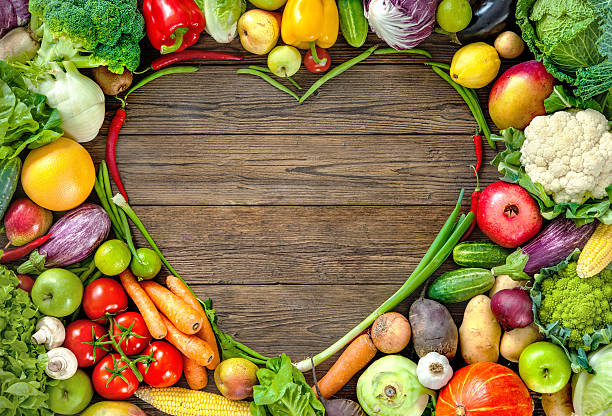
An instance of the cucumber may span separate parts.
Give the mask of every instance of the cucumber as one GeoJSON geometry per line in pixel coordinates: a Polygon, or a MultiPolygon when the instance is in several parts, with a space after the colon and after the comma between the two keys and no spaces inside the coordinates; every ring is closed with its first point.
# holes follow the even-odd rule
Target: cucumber
{"type": "Polygon", "coordinates": [[[507,256],[511,253],[511,250],[502,247],[490,241],[469,241],[458,244],[453,250],[453,260],[457,265],[465,267],[476,267],[489,269],[500,265],[505,264],[507,256]]]}
{"type": "Polygon", "coordinates": [[[429,288],[428,295],[431,299],[444,303],[455,303],[468,300],[491,289],[494,284],[495,279],[490,270],[479,268],[463,268],[453,271],[447,272],[435,279],[429,288]]]}
{"type": "Polygon", "coordinates": [[[337,0],[340,24],[341,31],[348,44],[354,47],[360,47],[365,43],[369,29],[369,25],[364,13],[364,6],[362,0],[337,0]]]}
{"type": "Polygon", "coordinates": [[[11,159],[5,159],[0,162],[0,219],[3,217],[9,205],[17,186],[19,179],[21,168],[21,160],[16,157],[11,159]]]}

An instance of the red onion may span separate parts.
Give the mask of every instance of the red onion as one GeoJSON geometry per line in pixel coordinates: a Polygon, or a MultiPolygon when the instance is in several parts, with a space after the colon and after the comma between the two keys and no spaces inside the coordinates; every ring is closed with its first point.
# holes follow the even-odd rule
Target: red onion
{"type": "Polygon", "coordinates": [[[527,291],[520,287],[516,287],[511,289],[505,289],[498,292],[491,298],[491,311],[506,331],[512,329],[525,327],[533,322],[532,301],[527,291]]]}

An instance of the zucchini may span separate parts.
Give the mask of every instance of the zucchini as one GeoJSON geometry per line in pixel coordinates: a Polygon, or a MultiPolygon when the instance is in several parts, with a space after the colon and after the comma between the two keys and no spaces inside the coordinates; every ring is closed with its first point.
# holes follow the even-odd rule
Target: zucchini
{"type": "Polygon", "coordinates": [[[337,4],[338,8],[341,32],[348,44],[356,48],[360,47],[365,43],[369,29],[369,25],[364,12],[363,0],[338,0],[337,4]]]}
{"type": "Polygon", "coordinates": [[[458,244],[453,250],[453,260],[457,265],[465,267],[472,267],[485,268],[489,269],[500,265],[505,264],[507,257],[512,251],[489,241],[469,241],[458,244]]]}
{"type": "Polygon", "coordinates": [[[3,217],[10,203],[18,183],[21,169],[21,160],[17,157],[13,158],[0,161],[0,219],[3,217]]]}
{"type": "Polygon", "coordinates": [[[479,268],[463,268],[453,271],[447,272],[435,279],[429,288],[428,295],[431,299],[444,303],[455,303],[468,300],[491,289],[494,284],[495,279],[490,270],[479,268]]]}

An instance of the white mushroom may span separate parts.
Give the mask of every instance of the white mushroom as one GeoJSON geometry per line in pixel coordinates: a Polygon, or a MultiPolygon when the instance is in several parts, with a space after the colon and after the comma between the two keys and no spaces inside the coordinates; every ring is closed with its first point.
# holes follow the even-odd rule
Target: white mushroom
{"type": "Polygon", "coordinates": [[[76,357],[73,352],[66,348],[62,347],[58,347],[47,352],[48,360],[47,367],[45,371],[48,376],[54,379],[63,380],[70,378],[75,374],[78,368],[78,362],[76,357]]]}
{"type": "Polygon", "coordinates": [[[418,380],[423,386],[434,390],[438,390],[445,386],[449,382],[453,375],[453,371],[446,357],[436,352],[431,352],[419,359],[416,372],[418,380]]]}
{"type": "Polygon", "coordinates": [[[36,331],[32,336],[32,341],[36,344],[44,344],[47,349],[50,350],[62,345],[65,339],[65,329],[62,323],[55,317],[46,316],[39,320],[36,326],[36,331]]]}

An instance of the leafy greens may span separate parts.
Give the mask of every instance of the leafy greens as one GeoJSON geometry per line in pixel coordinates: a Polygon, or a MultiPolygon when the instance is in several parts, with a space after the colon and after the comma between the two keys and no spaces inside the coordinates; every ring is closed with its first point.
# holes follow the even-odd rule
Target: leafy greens
{"type": "Polygon", "coordinates": [[[14,416],[53,416],[46,403],[48,396],[45,392],[48,379],[45,373],[47,357],[44,345],[36,345],[31,342],[31,337],[37,321],[41,316],[31,301],[28,293],[17,288],[18,280],[15,274],[4,266],[0,266],[0,414],[14,416]]]}
{"type": "Polygon", "coordinates": [[[276,416],[325,416],[325,408],[306,381],[303,375],[291,362],[290,358],[283,353],[281,356],[268,360],[266,367],[257,371],[257,377],[260,384],[253,387],[253,401],[250,408],[252,416],[265,416],[269,415],[276,416]]]}
{"type": "Polygon", "coordinates": [[[58,111],[48,106],[46,96],[30,92],[21,74],[5,62],[0,60],[0,159],[13,158],[19,155],[25,148],[34,149],[53,142],[63,134],[61,127],[61,118],[58,111]]]}
{"type": "MultiPolygon", "coordinates": [[[[528,191],[539,205],[542,216],[549,220],[563,214],[568,218],[572,219],[579,225],[591,222],[596,218],[606,224],[612,224],[612,184],[606,188],[607,197],[602,199],[587,199],[580,204],[572,203],[556,203],[547,193],[542,185],[533,181],[526,172],[520,161],[521,153],[521,148],[525,139],[524,131],[513,128],[509,128],[501,131],[501,136],[493,136],[494,140],[505,142],[506,149],[496,155],[491,164],[497,167],[499,172],[503,174],[502,180],[518,184],[528,191]]],[[[569,108],[580,108],[585,109],[590,108],[603,113],[605,111],[601,104],[595,99],[584,100],[568,94],[562,86],[556,86],[551,94],[545,101],[545,107],[548,113],[569,108]]]]}
{"type": "Polygon", "coordinates": [[[538,60],[541,60],[549,72],[558,79],[577,87],[575,93],[585,99],[607,92],[612,88],[612,9],[612,3],[608,0],[518,0],[516,11],[517,22],[521,29],[523,38],[538,60]]]}

